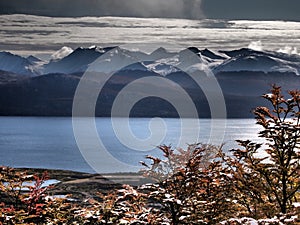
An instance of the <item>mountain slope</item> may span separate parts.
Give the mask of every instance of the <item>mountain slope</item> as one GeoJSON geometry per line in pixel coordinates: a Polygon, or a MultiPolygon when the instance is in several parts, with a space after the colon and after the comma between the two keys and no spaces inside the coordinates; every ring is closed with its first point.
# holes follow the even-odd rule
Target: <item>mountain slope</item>
{"type": "MultiPolygon", "coordinates": [[[[300,56],[267,51],[256,51],[249,49],[242,49],[230,51],[211,51],[207,49],[202,50],[192,47],[176,52],[168,52],[165,48],[160,48],[149,54],[138,51],[133,51],[116,47],[101,48],[97,47],[79,48],[63,58],[46,63],[32,56],[27,58],[18,56],[5,52],[1,52],[0,71],[0,115],[53,116],[71,116],[74,93],[84,72],[88,83],[94,85],[102,84],[104,75],[111,75],[110,79],[106,80],[98,98],[96,106],[96,116],[110,116],[112,106],[116,97],[132,82],[142,83],[142,88],[136,89],[132,85],[130,94],[124,96],[124,100],[131,96],[143,96],[148,95],[142,92],[152,90],[154,94],[140,101],[132,108],[131,116],[146,117],[156,116],[175,117],[179,115],[172,105],[159,96],[162,90],[170,94],[175,101],[180,103],[187,100],[178,92],[181,87],[190,96],[196,107],[200,117],[210,117],[210,108],[204,88],[209,88],[209,94],[215,93],[214,87],[209,85],[213,82],[221,87],[226,104],[228,117],[248,117],[252,116],[251,110],[255,107],[264,103],[259,96],[267,92],[274,83],[282,87],[284,91],[299,88],[300,80],[300,56]],[[161,80],[166,79],[170,83],[159,82],[155,85],[145,82],[143,78],[161,80]],[[36,76],[39,70],[42,75],[36,76]],[[196,82],[197,78],[200,85],[196,82]]],[[[85,101],[89,101],[89,95],[92,89],[87,87],[85,101]]],[[[120,116],[126,116],[120,112],[120,116]]]]}
{"type": "Polygon", "coordinates": [[[73,73],[84,72],[92,62],[93,62],[99,57],[107,51],[108,51],[112,48],[100,48],[96,47],[88,48],[82,48],[80,47],[75,50],[69,55],[59,60],[55,61],[51,60],[49,63],[44,66],[43,70],[43,74],[56,73],[72,74],[73,73]]]}
{"type": "Polygon", "coordinates": [[[227,60],[215,68],[214,69],[215,73],[223,72],[246,71],[255,71],[268,73],[269,72],[276,72],[276,71],[284,73],[287,72],[292,72],[299,76],[300,69],[300,65],[294,62],[290,62],[280,59],[263,54],[252,53],[248,55],[239,55],[231,58],[227,60]]]}
{"type": "Polygon", "coordinates": [[[0,70],[13,73],[22,75],[31,76],[37,75],[37,73],[34,69],[34,63],[30,61],[30,60],[20,56],[7,52],[0,52],[0,70]]]}

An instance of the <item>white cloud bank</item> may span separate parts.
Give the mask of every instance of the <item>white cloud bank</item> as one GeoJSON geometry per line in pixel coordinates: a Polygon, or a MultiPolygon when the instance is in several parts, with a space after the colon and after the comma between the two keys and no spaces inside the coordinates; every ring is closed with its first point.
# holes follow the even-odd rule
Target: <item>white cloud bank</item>
{"type": "Polygon", "coordinates": [[[285,46],[284,48],[280,48],[278,51],[278,52],[282,53],[291,54],[289,55],[294,54],[298,54],[298,51],[296,47],[285,46]]]}
{"type": "Polygon", "coordinates": [[[262,51],[263,50],[263,46],[261,41],[259,40],[260,41],[255,41],[251,42],[248,46],[248,48],[256,51],[262,51]]]}
{"type": "Polygon", "coordinates": [[[62,47],[62,48],[51,55],[51,60],[55,60],[53,61],[61,59],[67,56],[73,52],[73,49],[69,47],[66,46],[62,47]]]}
{"type": "MultiPolygon", "coordinates": [[[[186,47],[194,46],[200,48],[207,48],[213,50],[230,50],[237,49],[249,46],[250,48],[277,51],[280,49],[286,50],[284,46],[292,46],[300,50],[300,22],[268,21],[231,21],[205,20],[168,19],[150,18],[107,17],[91,17],[69,18],[54,17],[50,19],[46,17],[26,15],[0,15],[0,24],[6,24],[1,27],[0,38],[0,51],[10,51],[16,54],[27,55],[35,55],[45,53],[49,56],[63,46],[68,46],[74,49],[81,46],[85,47],[93,45],[102,46],[114,46],[122,44],[157,43],[175,44],[179,46],[186,47]],[[26,20],[26,26],[23,25],[26,20]]],[[[58,58],[62,57],[60,53],[53,54],[53,58],[58,58]]],[[[291,52],[295,52],[292,48],[291,52]]]]}

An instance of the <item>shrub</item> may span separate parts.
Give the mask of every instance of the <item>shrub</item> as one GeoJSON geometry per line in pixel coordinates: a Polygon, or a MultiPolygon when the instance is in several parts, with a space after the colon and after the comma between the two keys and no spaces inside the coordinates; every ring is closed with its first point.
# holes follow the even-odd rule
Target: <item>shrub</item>
{"type": "Polygon", "coordinates": [[[221,161],[216,158],[220,148],[210,145],[197,144],[189,146],[187,150],[175,150],[168,146],[160,146],[159,149],[165,154],[163,159],[147,156],[151,163],[141,162],[145,167],[143,172],[147,178],[151,178],[153,182],[135,188],[125,184],[124,188],[107,196],[100,195],[102,202],[92,202],[96,208],[88,218],[89,222],[93,221],[93,224],[148,224],[155,225],[163,224],[167,225],[188,224],[215,224],[222,220],[229,218],[236,211],[235,204],[233,200],[234,194],[232,187],[232,177],[228,173],[228,169],[223,167],[221,161]]]}
{"type": "Polygon", "coordinates": [[[272,92],[262,96],[271,103],[272,109],[261,107],[255,108],[256,122],[264,128],[258,135],[266,140],[264,144],[256,143],[249,141],[238,141],[243,148],[232,150],[234,157],[223,157],[227,163],[235,181],[234,186],[239,197],[239,203],[244,206],[248,211],[249,215],[255,218],[272,217],[280,213],[285,214],[293,212],[294,208],[293,203],[299,201],[300,179],[300,153],[299,149],[300,145],[300,91],[289,91],[290,99],[285,99],[282,94],[280,87],[273,86],[272,92]],[[266,156],[260,156],[263,152],[266,156]]]}
{"type": "Polygon", "coordinates": [[[222,162],[216,157],[221,148],[215,146],[202,144],[190,145],[186,151],[181,149],[177,152],[168,146],[160,146],[159,148],[163,151],[165,159],[163,160],[149,156],[148,157],[152,162],[151,167],[143,163],[148,168],[145,172],[146,176],[150,177],[158,183],[147,185],[142,189],[149,191],[149,200],[160,207],[160,211],[164,213],[170,223],[174,225],[179,224],[215,224],[219,221],[229,216],[233,211],[235,205],[233,202],[234,193],[231,185],[232,181],[231,177],[227,169],[222,166],[222,162]]]}
{"type": "MultiPolygon", "coordinates": [[[[26,171],[21,172],[9,167],[0,167],[0,194],[2,202],[0,204],[0,224],[10,225],[19,224],[70,224],[75,221],[80,221],[80,218],[77,218],[75,212],[77,206],[67,203],[65,199],[54,199],[49,197],[47,193],[48,187],[43,187],[44,182],[50,178],[46,172],[40,175],[28,175],[26,171]],[[27,183],[32,183],[32,185],[28,185],[27,183]]],[[[83,223],[74,223],[78,225],[83,223]]]]}

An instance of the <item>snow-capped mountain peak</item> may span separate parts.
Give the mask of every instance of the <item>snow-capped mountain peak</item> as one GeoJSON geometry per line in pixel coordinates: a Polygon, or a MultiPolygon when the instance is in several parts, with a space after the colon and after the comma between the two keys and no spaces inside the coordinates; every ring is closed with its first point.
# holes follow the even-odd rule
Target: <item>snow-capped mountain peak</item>
{"type": "Polygon", "coordinates": [[[239,72],[244,71],[270,73],[274,72],[283,73],[291,73],[296,75],[300,75],[300,56],[270,51],[258,51],[246,48],[230,51],[213,51],[208,49],[200,50],[194,47],[190,47],[177,52],[170,52],[164,48],[158,48],[150,54],[135,50],[131,50],[118,47],[106,47],[92,46],[88,48],[80,47],[72,51],[65,47],[56,52],[55,60],[52,58],[49,62],[45,62],[33,56],[25,58],[8,52],[0,52],[0,70],[17,74],[30,76],[42,74],[58,73],[65,74],[82,74],[87,70],[99,72],[110,73],[122,70],[135,71],[150,71],[163,76],[180,71],[191,71],[200,70],[204,68],[211,68],[215,74],[226,72],[239,72]]]}
{"type": "Polygon", "coordinates": [[[300,73],[300,57],[298,62],[295,62],[294,59],[292,60],[286,55],[280,55],[276,53],[270,52],[261,52],[248,49],[242,49],[239,51],[238,49],[237,51],[228,53],[229,55],[233,55],[231,58],[226,60],[221,64],[215,67],[214,70],[215,73],[222,72],[228,72],[251,71],[257,71],[266,73],[273,72],[279,72],[283,73],[286,72],[290,72],[299,75],[300,73]]]}

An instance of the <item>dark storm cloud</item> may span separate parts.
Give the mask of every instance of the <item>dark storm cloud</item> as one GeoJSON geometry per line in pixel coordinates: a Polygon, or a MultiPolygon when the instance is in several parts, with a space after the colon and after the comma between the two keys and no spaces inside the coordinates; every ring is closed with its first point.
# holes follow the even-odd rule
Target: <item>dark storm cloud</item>
{"type": "Polygon", "coordinates": [[[68,16],[72,17],[81,16],[121,16],[144,17],[156,17],[189,18],[197,19],[203,17],[201,10],[201,0],[8,0],[0,0],[0,14],[6,14],[19,13],[52,16],[68,16]]]}
{"type": "Polygon", "coordinates": [[[202,0],[202,9],[205,14],[207,18],[224,19],[241,19],[264,20],[291,20],[300,21],[300,12],[299,14],[300,6],[300,0],[202,0]]]}
{"type": "Polygon", "coordinates": [[[300,8],[300,0],[0,0],[0,14],[6,14],[19,13],[40,15],[53,16],[64,16],[68,17],[85,16],[121,16],[144,17],[156,17],[191,18],[196,19],[205,17],[209,18],[224,19],[244,19],[267,20],[296,20],[300,21],[300,13],[298,12],[300,8]]]}

